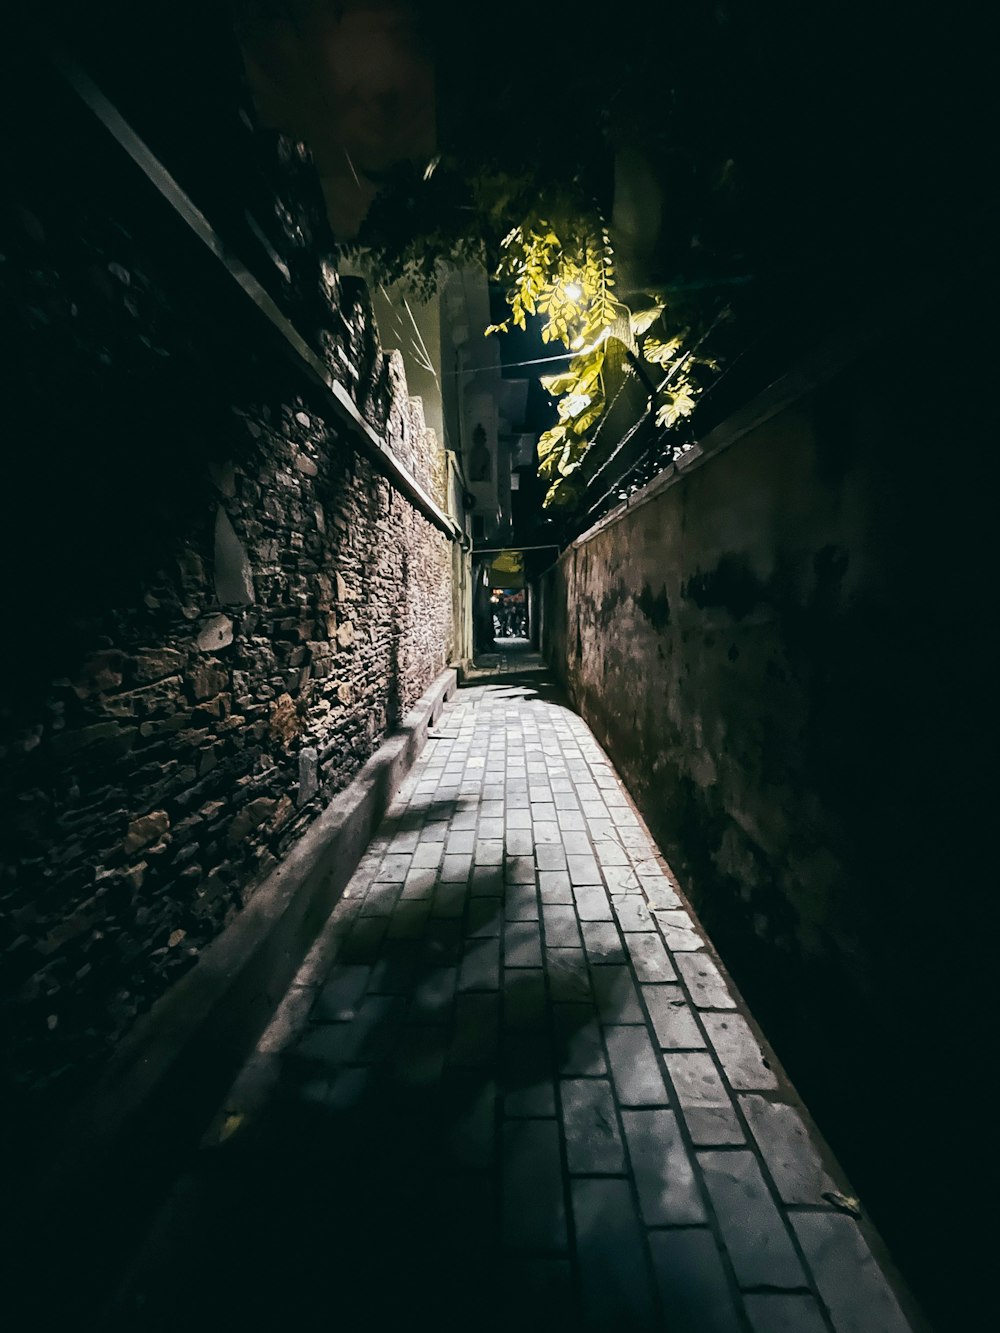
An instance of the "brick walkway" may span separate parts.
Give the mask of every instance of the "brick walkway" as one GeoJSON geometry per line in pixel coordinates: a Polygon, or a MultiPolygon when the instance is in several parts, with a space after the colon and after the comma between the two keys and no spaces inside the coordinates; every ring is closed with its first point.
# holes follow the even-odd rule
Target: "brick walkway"
{"type": "Polygon", "coordinates": [[[461,689],[443,716],[255,1056],[247,1066],[120,1301],[127,1327],[191,1326],[191,1292],[206,1323],[239,1317],[248,1327],[393,1328],[668,1330],[672,1333],[901,1333],[911,1327],[869,1247],[872,1232],[826,1196],[849,1189],[757,1034],[587,725],[548,694],[543,678],[510,677],[461,689]]]}

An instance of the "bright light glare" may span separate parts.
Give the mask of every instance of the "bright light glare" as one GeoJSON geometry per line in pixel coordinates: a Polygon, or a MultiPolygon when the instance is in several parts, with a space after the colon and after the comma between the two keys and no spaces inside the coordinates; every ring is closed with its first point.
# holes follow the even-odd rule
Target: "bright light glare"
{"type": "Polygon", "coordinates": [[[583,294],[582,287],[578,284],[574,282],[570,282],[564,288],[565,294],[568,298],[575,301],[580,299],[583,294]]]}

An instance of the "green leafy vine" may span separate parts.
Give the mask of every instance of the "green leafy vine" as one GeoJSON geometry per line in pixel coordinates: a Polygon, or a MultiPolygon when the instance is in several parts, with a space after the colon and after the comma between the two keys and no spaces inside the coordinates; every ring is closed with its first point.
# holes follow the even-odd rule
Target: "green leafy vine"
{"type": "Polygon", "coordinates": [[[648,294],[649,305],[634,311],[615,292],[614,250],[607,227],[600,221],[587,223],[578,217],[562,223],[534,216],[505,235],[494,278],[507,284],[506,300],[511,312],[507,320],[486,329],[486,335],[508,331],[512,325],[525,329],[527,316],[545,316],[540,335],[545,343],[562,343],[573,355],[563,373],[541,377],[541,384],[557,402],[558,422],[538,439],[539,475],[550,483],[543,503],[547,507],[574,503],[580,490],[572,480],[592,448],[608,408],[613,379],[634,367],[650,390],[648,408],[660,429],[669,429],[693,413],[705,383],[698,369],[718,370],[717,362],[699,353],[701,341],[687,324],[676,327],[669,314],[669,303],[665,294],[648,294]],[[609,355],[616,340],[625,349],[623,358],[609,355]]]}

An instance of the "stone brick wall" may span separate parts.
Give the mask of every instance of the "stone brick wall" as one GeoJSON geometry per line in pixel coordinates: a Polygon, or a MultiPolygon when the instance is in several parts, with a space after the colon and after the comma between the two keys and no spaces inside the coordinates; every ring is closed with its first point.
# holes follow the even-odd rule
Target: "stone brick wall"
{"type": "MultiPolygon", "coordinates": [[[[2,981],[5,1100],[26,1130],[62,1113],[94,1077],[111,1047],[253,897],[256,888],[334,793],[340,792],[452,656],[451,542],[375,469],[219,264],[81,117],[58,119],[59,149],[51,162],[26,154],[14,164],[13,193],[2,212],[3,355],[12,388],[3,416],[13,448],[1,522],[12,645],[4,660],[0,700],[2,981]]],[[[338,349],[367,348],[354,385],[362,408],[426,488],[439,495],[444,456],[407,392],[398,358],[383,355],[362,301],[343,300],[335,271],[314,252],[313,306],[326,301],[325,355],[343,373],[338,349]]]]}

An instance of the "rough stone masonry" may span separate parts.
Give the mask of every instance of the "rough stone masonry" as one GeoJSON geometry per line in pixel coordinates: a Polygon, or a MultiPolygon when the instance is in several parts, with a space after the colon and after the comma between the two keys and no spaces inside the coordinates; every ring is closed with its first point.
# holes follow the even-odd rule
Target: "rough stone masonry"
{"type": "MultiPolygon", "coordinates": [[[[451,557],[448,539],[377,472],[303,380],[233,301],[228,274],[192,245],[161,200],[149,201],[114,162],[103,173],[82,125],[64,129],[62,171],[25,170],[16,205],[3,213],[4,361],[20,391],[5,417],[15,447],[3,524],[10,638],[0,702],[3,832],[0,889],[6,1098],[27,1134],[85,1089],[115,1043],[253,897],[256,887],[334,793],[339,792],[451,657],[451,557]]],[[[325,323],[317,344],[373,425],[433,499],[443,500],[443,452],[406,387],[399,355],[382,353],[363,289],[346,292],[302,222],[305,206],[284,200],[290,271],[311,276],[310,307],[325,323]]]]}

